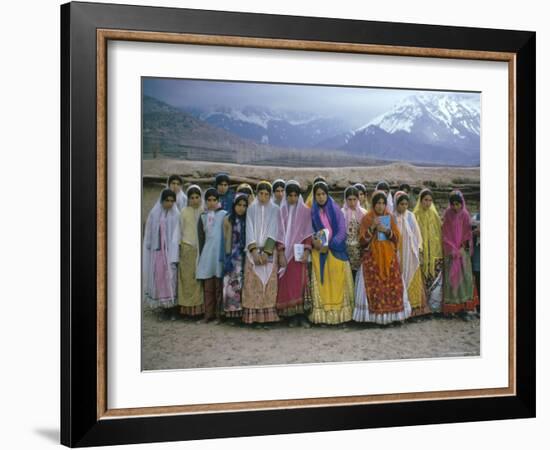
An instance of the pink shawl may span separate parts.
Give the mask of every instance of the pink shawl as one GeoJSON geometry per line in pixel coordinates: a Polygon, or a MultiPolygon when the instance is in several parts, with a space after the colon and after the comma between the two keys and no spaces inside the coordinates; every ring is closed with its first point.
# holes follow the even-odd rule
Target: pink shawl
{"type": "MultiPolygon", "coordinates": [[[[294,244],[299,244],[312,235],[313,233],[311,214],[311,209],[306,206],[301,195],[299,195],[297,204],[293,206],[288,205],[285,198],[280,209],[281,213],[281,224],[284,234],[285,256],[288,264],[294,256],[294,244]]],[[[279,276],[282,277],[285,271],[284,269],[280,271],[279,276]]]]}
{"type": "Polygon", "coordinates": [[[462,208],[457,214],[450,204],[445,211],[443,217],[442,235],[444,252],[452,257],[450,269],[450,283],[453,290],[456,290],[462,278],[462,262],[461,247],[468,241],[471,254],[473,250],[473,241],[470,215],[467,209],[463,194],[459,191],[452,191],[457,194],[462,198],[462,208]]]}
{"type": "Polygon", "coordinates": [[[344,205],[342,209],[345,219],[346,223],[346,227],[348,227],[350,223],[353,218],[360,224],[363,217],[367,212],[363,207],[362,208],[358,202],[356,209],[351,209],[348,205],[346,201],[344,201],[344,205]]]}

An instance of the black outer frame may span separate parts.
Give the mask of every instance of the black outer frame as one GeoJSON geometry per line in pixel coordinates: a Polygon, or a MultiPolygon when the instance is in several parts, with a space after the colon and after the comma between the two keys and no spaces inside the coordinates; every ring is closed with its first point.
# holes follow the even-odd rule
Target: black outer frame
{"type": "Polygon", "coordinates": [[[535,33],[531,32],[320,18],[88,3],[77,2],[61,5],[61,355],[61,444],[73,447],[306,432],[534,417],[536,408],[535,389],[535,166],[535,33]],[[240,412],[144,417],[97,420],[97,312],[96,143],[96,32],[97,28],[288,39],[487,51],[516,53],[516,193],[523,200],[516,204],[517,336],[516,376],[517,396],[305,408],[240,412]]]}

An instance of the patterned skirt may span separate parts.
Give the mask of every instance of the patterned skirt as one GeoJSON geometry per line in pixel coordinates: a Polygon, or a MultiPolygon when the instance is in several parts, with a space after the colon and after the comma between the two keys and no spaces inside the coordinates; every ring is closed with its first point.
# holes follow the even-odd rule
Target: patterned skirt
{"type": "Polygon", "coordinates": [[[278,322],[279,318],[276,307],[278,279],[277,274],[278,271],[277,258],[274,258],[271,273],[265,286],[254,270],[254,266],[247,257],[245,258],[244,281],[242,296],[243,313],[242,318],[243,322],[248,324],[255,323],[278,322]]]}

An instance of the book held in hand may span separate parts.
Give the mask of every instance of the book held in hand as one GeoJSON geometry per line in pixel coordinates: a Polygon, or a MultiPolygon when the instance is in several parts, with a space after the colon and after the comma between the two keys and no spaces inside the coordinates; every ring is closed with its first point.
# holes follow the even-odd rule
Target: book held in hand
{"type": "Polygon", "coordinates": [[[294,260],[297,262],[301,262],[303,258],[304,254],[304,244],[294,244],[294,260]]]}
{"type": "Polygon", "coordinates": [[[314,234],[314,238],[321,241],[322,248],[323,247],[328,247],[329,243],[330,231],[326,228],[324,228],[314,234]]]}
{"type": "MultiPolygon", "coordinates": [[[[384,215],[386,216],[382,216],[378,217],[380,221],[381,224],[387,229],[389,229],[391,225],[391,217],[388,215],[384,215]]],[[[379,241],[383,241],[388,239],[385,233],[381,232],[377,232],[379,241]]]]}

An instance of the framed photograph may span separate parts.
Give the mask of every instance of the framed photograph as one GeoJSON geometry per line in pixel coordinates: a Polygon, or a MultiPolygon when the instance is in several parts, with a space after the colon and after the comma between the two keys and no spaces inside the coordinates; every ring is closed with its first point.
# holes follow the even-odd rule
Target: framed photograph
{"type": "Polygon", "coordinates": [[[532,32],[88,3],[76,3],[61,6],[61,172],[62,176],[61,443],[71,447],[154,442],[535,417],[535,195],[535,36],[532,32]]]}

